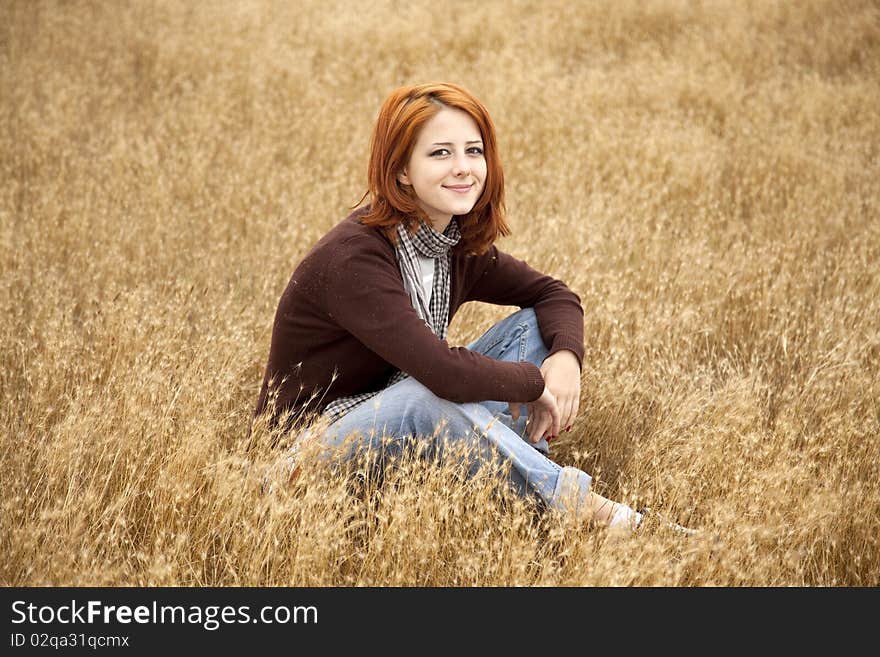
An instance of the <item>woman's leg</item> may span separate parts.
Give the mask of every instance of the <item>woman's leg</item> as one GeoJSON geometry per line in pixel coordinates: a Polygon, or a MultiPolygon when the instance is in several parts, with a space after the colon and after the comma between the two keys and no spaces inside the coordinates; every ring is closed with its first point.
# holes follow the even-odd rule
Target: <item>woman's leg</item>
{"type": "MultiPolygon", "coordinates": [[[[467,348],[498,360],[513,362],[530,362],[539,367],[550,353],[542,338],[536,314],[532,308],[523,308],[495,324],[485,333],[467,346],[467,348]]],[[[549,443],[544,437],[535,445],[528,442],[526,434],[527,415],[522,411],[517,422],[511,418],[508,402],[485,401],[480,403],[496,417],[535,449],[545,455],[549,455],[549,443]]],[[[602,524],[608,524],[619,509],[620,505],[591,491],[587,499],[593,521],[602,524]]],[[[581,479],[581,483],[589,487],[590,481],[581,479]]]]}
{"type": "Polygon", "coordinates": [[[380,472],[387,459],[399,455],[409,448],[421,449],[423,456],[441,459],[451,456],[462,462],[471,477],[487,463],[499,462],[510,465],[509,482],[516,494],[537,499],[549,507],[587,519],[592,515],[589,475],[574,468],[559,466],[533,447],[482,404],[474,403],[458,404],[439,398],[415,379],[408,378],[384,390],[380,394],[357,407],[326,429],[319,438],[325,456],[347,461],[365,455],[380,472]]]}
{"type": "MultiPolygon", "coordinates": [[[[458,404],[439,398],[415,379],[408,378],[388,388],[352,410],[321,433],[318,438],[325,457],[346,461],[365,455],[380,472],[386,459],[400,454],[410,448],[421,448],[423,455],[442,457],[454,446],[456,455],[467,459],[466,466],[471,476],[497,456],[510,465],[510,485],[520,495],[535,498],[548,507],[582,520],[608,524],[622,506],[590,491],[591,477],[580,469],[558,465],[547,457],[549,446],[544,439],[533,445],[525,438],[527,417],[523,413],[516,422],[511,417],[507,402],[493,401],[458,404]]],[[[532,362],[539,366],[549,353],[542,340],[534,310],[527,308],[514,313],[496,324],[467,347],[498,360],[532,362]]]]}
{"type": "MultiPolygon", "coordinates": [[[[530,362],[540,367],[549,352],[541,337],[536,315],[532,308],[524,308],[499,321],[476,340],[467,345],[468,349],[482,354],[497,360],[511,362],[530,362]]],[[[479,403],[486,408],[503,423],[526,441],[526,425],[528,418],[523,408],[518,420],[514,421],[509,411],[509,403],[498,401],[484,401],[479,403]]],[[[549,443],[542,437],[540,441],[531,446],[545,455],[549,454],[549,443]]]]}
{"type": "MultiPolygon", "coordinates": [[[[318,435],[323,454],[328,458],[347,460],[366,455],[380,472],[385,460],[413,447],[419,448],[425,456],[443,458],[453,447],[456,457],[468,459],[465,464],[470,476],[497,457],[510,465],[509,483],[518,494],[535,498],[549,507],[587,519],[593,517],[595,497],[590,492],[590,476],[576,468],[562,467],[547,458],[548,445],[544,439],[534,446],[524,438],[526,417],[513,422],[506,401],[458,404],[439,398],[415,379],[408,378],[391,386],[352,410],[318,435]]],[[[524,309],[499,322],[467,347],[500,360],[528,360],[539,365],[547,355],[532,309],[524,309]]]]}

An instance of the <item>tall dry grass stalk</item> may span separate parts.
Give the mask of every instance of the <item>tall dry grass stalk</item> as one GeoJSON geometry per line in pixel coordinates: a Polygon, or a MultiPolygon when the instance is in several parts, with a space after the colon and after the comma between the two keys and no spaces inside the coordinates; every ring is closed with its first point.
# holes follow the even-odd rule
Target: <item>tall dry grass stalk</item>
{"type": "MultiPolygon", "coordinates": [[[[0,406],[2,496],[0,582],[7,585],[878,585],[880,581],[880,117],[880,8],[872,0],[726,1],[480,2],[462,14],[439,2],[112,2],[13,0],[0,4],[0,406]],[[708,530],[709,537],[685,542],[653,530],[619,543],[493,492],[491,477],[465,483],[443,467],[411,461],[388,473],[386,481],[353,489],[347,478],[309,467],[296,485],[262,496],[261,475],[281,454],[259,426],[251,453],[245,439],[265,362],[275,304],[297,260],[363,194],[369,132],[383,97],[396,85],[434,80],[458,81],[484,100],[497,124],[507,179],[509,219],[516,234],[500,246],[568,283],[584,302],[586,353],[579,421],[554,446],[556,460],[595,474],[596,491],[636,506],[647,505],[708,530]]],[[[464,345],[511,309],[475,305],[464,308],[451,327],[450,342],[464,345]]]]}

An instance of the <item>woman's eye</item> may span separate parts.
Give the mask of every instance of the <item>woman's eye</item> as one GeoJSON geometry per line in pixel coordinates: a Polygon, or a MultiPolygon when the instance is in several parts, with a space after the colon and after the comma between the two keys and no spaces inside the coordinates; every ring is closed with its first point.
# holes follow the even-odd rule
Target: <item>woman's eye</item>
{"type": "MultiPolygon", "coordinates": [[[[443,148],[445,149],[438,149],[430,153],[430,157],[438,156],[442,156],[448,154],[450,150],[443,148]]],[[[472,147],[467,150],[468,152],[479,155],[483,155],[483,149],[480,147],[472,147]]]]}

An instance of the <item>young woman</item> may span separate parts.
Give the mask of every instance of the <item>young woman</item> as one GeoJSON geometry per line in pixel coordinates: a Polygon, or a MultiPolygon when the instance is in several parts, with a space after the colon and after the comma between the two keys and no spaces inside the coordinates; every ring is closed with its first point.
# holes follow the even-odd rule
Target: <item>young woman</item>
{"type": "Polygon", "coordinates": [[[469,472],[495,454],[510,463],[510,484],[521,495],[535,497],[547,507],[611,527],[634,528],[642,515],[590,491],[591,477],[578,469],[560,466],[548,457],[549,443],[574,422],[578,411],[583,348],[583,311],[578,297],[562,282],[537,271],[493,245],[498,237],[511,233],[504,219],[504,183],[493,124],[485,107],[471,93],[454,84],[438,83],[398,88],[383,102],[372,138],[368,177],[369,204],[357,209],[320,239],[296,268],[278,306],[257,413],[268,413],[275,424],[320,413],[328,426],[316,435],[308,430],[300,440],[316,439],[343,460],[368,452],[384,456],[419,442],[426,452],[441,456],[453,445],[467,446],[469,472]],[[521,307],[465,348],[448,346],[447,325],[467,300],[521,307]]]}

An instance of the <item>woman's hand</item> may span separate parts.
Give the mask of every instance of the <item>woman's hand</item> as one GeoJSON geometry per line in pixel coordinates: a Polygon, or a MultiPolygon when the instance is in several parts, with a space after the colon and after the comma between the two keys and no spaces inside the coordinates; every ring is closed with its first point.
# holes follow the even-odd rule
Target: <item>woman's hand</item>
{"type": "MultiPolygon", "coordinates": [[[[579,406],[581,386],[581,375],[580,364],[577,357],[571,350],[560,350],[547,357],[540,367],[546,386],[552,394],[558,406],[560,421],[558,427],[564,429],[570,429],[577,416],[579,406]]],[[[558,428],[556,433],[552,433],[547,437],[556,437],[558,433],[558,428]]]]}
{"type": "MultiPolygon", "coordinates": [[[[536,401],[526,403],[528,419],[528,438],[531,443],[537,443],[545,434],[551,436],[558,435],[560,424],[560,415],[556,399],[546,384],[542,394],[536,401]]],[[[509,406],[511,416],[515,422],[520,417],[520,403],[511,402],[509,406]]]]}

